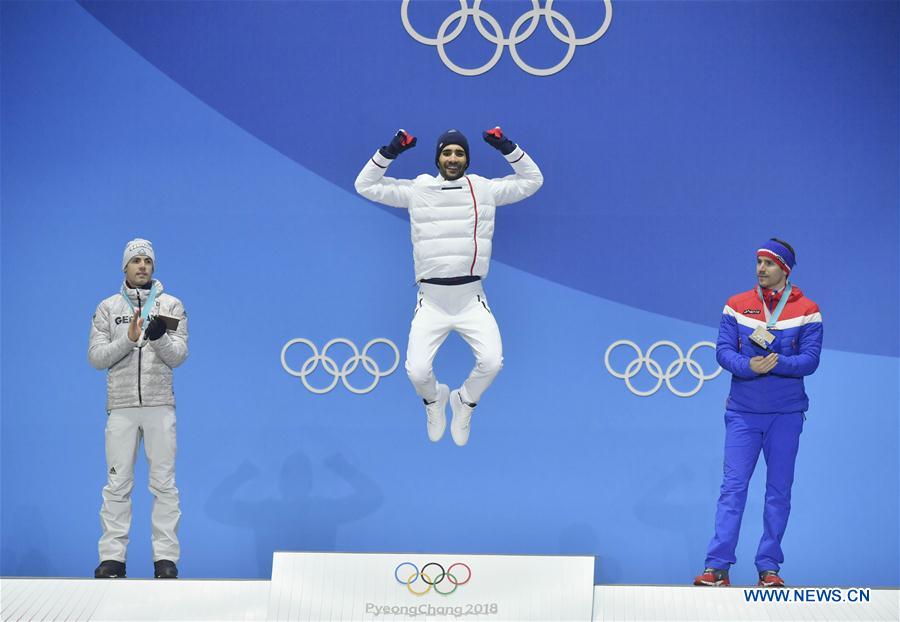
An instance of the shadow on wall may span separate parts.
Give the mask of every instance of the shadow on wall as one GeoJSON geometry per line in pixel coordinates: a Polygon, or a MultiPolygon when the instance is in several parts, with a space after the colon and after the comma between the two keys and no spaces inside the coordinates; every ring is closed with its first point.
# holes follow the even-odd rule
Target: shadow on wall
{"type": "MultiPolygon", "coordinates": [[[[645,492],[638,500],[634,507],[634,515],[643,524],[650,528],[645,531],[649,535],[655,530],[673,533],[680,539],[683,549],[679,559],[696,560],[698,564],[702,564],[705,557],[708,543],[713,534],[711,528],[708,533],[696,531],[697,520],[713,525],[712,516],[698,516],[699,503],[691,503],[697,501],[698,487],[694,485],[695,473],[687,464],[680,464],[656,481],[650,483],[645,492]]],[[[693,567],[681,568],[685,576],[691,576],[693,567]]]]}
{"type": "Polygon", "coordinates": [[[559,537],[558,555],[582,555],[594,557],[594,575],[593,580],[595,584],[599,584],[602,576],[603,582],[612,583],[621,575],[621,567],[614,561],[600,557],[601,545],[594,527],[586,523],[574,523],[565,528],[559,537]]]}
{"type": "Polygon", "coordinates": [[[255,536],[260,576],[271,577],[273,551],[335,550],[337,529],[341,524],[360,519],[374,512],[383,503],[383,495],[376,483],[350,464],[342,454],[334,454],[324,461],[325,466],[346,481],[354,492],[342,498],[326,498],[311,495],[313,481],[311,461],[302,451],[287,457],[282,467],[279,480],[280,497],[251,501],[240,499],[239,492],[259,476],[261,470],[253,463],[246,460],[214,489],[205,506],[207,514],[219,523],[252,529],[255,536]]]}
{"type": "MultiPolygon", "coordinates": [[[[23,576],[40,577],[55,576],[49,559],[45,553],[37,548],[30,548],[22,550],[17,550],[5,545],[0,552],[0,576],[23,576]]],[[[19,508],[15,513],[17,525],[10,529],[8,524],[3,527],[9,533],[28,534],[40,542],[48,542],[48,531],[39,507],[31,505],[27,505],[19,508]]]]}

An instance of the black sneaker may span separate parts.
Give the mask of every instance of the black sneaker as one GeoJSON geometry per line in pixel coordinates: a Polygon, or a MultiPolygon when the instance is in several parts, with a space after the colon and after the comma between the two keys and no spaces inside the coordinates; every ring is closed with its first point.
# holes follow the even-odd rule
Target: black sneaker
{"type": "Polygon", "coordinates": [[[107,579],[116,578],[126,578],[126,566],[124,562],[113,560],[103,560],[95,570],[95,578],[107,579]]]}
{"type": "Polygon", "coordinates": [[[169,560],[161,560],[154,562],[154,570],[155,578],[160,579],[176,579],[178,576],[178,572],[176,564],[169,560]]]}

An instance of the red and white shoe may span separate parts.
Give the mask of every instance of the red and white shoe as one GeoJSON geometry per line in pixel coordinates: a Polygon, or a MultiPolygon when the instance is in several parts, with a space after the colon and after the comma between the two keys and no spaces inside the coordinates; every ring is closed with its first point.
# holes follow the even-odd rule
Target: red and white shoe
{"type": "Polygon", "coordinates": [[[697,576],[694,580],[693,585],[698,586],[725,587],[730,585],[728,570],[717,569],[713,568],[706,568],[703,573],[697,576]]]}
{"type": "Polygon", "coordinates": [[[759,579],[758,586],[763,587],[785,587],[784,580],[779,576],[777,571],[770,570],[768,571],[764,571],[759,574],[759,579]]]}

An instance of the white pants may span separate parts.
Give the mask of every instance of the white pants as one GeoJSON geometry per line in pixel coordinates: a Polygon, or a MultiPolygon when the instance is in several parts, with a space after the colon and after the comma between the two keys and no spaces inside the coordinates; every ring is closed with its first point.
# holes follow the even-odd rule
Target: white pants
{"type": "Polygon", "coordinates": [[[480,280],[466,285],[437,285],[421,283],[415,312],[410,329],[406,361],[406,371],[419,396],[430,402],[438,398],[438,383],[433,371],[433,362],[439,348],[452,330],[458,332],[472,349],[476,362],[461,390],[461,396],[466,402],[477,403],[484,392],[490,385],[502,367],[502,344],[498,326],[490,310],[480,280]]]}
{"type": "Polygon", "coordinates": [[[108,482],[102,491],[103,503],[100,512],[103,533],[99,541],[99,560],[113,560],[125,562],[132,514],[131,494],[134,482],[134,466],[142,437],[149,468],[149,489],[155,498],[151,515],[153,562],[165,559],[177,562],[181,553],[176,531],[180,520],[179,494],[175,484],[176,430],[175,408],[170,406],[113,409],[109,412],[105,433],[108,482]]]}

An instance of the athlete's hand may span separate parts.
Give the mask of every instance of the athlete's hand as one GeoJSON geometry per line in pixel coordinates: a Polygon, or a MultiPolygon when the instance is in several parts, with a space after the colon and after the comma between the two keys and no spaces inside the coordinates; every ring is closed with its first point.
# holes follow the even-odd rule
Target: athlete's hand
{"type": "Polygon", "coordinates": [[[379,151],[385,158],[394,159],[401,153],[415,146],[417,141],[416,137],[413,136],[401,128],[395,135],[389,144],[380,148],[379,151]]]}
{"type": "Polygon", "coordinates": [[[164,321],[157,316],[153,318],[147,326],[146,335],[149,340],[154,341],[160,339],[166,332],[166,326],[164,321]]]}
{"type": "Polygon", "coordinates": [[[778,358],[778,353],[771,353],[765,357],[761,356],[758,356],[750,358],[749,365],[752,371],[760,375],[768,373],[776,366],[778,358]]]}
{"type": "Polygon", "coordinates": [[[507,155],[516,149],[516,145],[504,135],[500,127],[497,127],[483,132],[483,137],[486,142],[493,147],[499,150],[503,155],[507,155]]]}
{"type": "Polygon", "coordinates": [[[128,337],[132,342],[137,342],[141,334],[141,330],[143,322],[143,318],[140,317],[140,310],[136,309],[134,314],[129,322],[128,337]]]}

